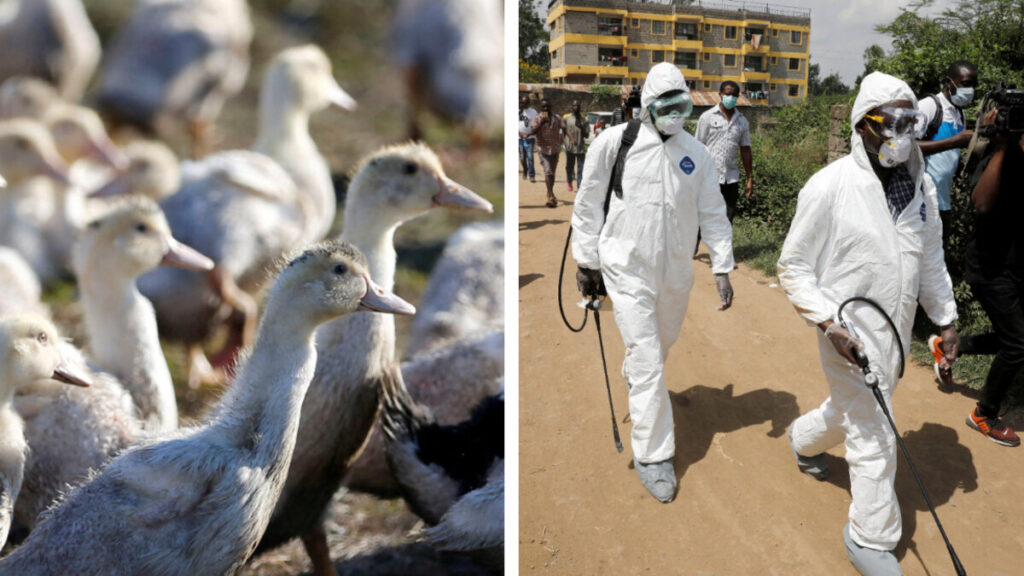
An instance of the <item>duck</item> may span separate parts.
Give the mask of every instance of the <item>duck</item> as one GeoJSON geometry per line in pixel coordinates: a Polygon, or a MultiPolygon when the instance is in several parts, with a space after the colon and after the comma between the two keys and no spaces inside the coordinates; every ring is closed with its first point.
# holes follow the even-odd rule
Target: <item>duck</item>
{"type": "Polygon", "coordinates": [[[236,351],[249,345],[255,330],[258,308],[255,296],[265,284],[267,266],[289,249],[324,238],[335,218],[336,202],[329,169],[309,133],[309,115],[333,104],[347,110],[355,109],[355,101],[335,82],[328,59],[320,48],[310,45],[283,50],[272,60],[261,90],[259,135],[252,149],[221,152],[200,161],[181,164],[181,188],[161,202],[176,237],[210,256],[217,265],[208,275],[160,269],[139,279],[142,292],[155,304],[162,333],[171,341],[183,342],[189,350],[189,383],[194,387],[206,382],[223,383],[224,373],[210,365],[200,346],[227,317],[230,333],[222,352],[213,357],[218,368],[230,366],[236,351]]]}
{"type": "Polygon", "coordinates": [[[89,377],[76,371],[63,362],[58,344],[61,340],[56,329],[48,319],[28,314],[0,316],[0,548],[6,543],[12,523],[14,505],[18,498],[22,483],[26,455],[28,448],[24,434],[22,420],[12,408],[12,398],[18,389],[38,381],[51,379],[68,384],[80,386],[90,386],[89,377]]]}
{"type": "Polygon", "coordinates": [[[48,312],[42,302],[42,285],[31,267],[17,251],[8,247],[0,246],[0,317],[22,311],[48,317],[48,312]]]}
{"type": "MultiPolygon", "coordinates": [[[[453,425],[470,418],[473,411],[484,399],[500,392],[504,370],[504,331],[484,329],[421,353],[401,363],[402,377],[412,399],[430,409],[436,423],[440,425],[453,425]]],[[[401,492],[387,461],[385,436],[382,430],[382,419],[380,414],[363,449],[345,477],[344,486],[348,489],[371,494],[381,498],[401,497],[401,492]]],[[[425,309],[421,307],[417,318],[425,309]]]]}
{"type": "Polygon", "coordinates": [[[99,567],[111,574],[217,575],[234,573],[251,554],[264,530],[284,482],[295,443],[301,407],[315,369],[318,353],[313,336],[319,324],[361,310],[379,313],[413,314],[413,306],[373,283],[365,257],[351,244],[330,241],[309,247],[283,267],[270,289],[254,345],[238,367],[237,380],[200,425],[158,435],[127,449],[88,482],[72,490],[43,520],[21,546],[0,562],[0,575],[42,573],[92,573],[99,567]]]}
{"type": "Polygon", "coordinates": [[[51,82],[64,100],[79,101],[98,66],[101,54],[100,40],[88,17],[82,0],[10,0],[0,7],[0,53],[5,55],[0,61],[0,80],[20,75],[32,76],[51,82]]]}
{"type": "Polygon", "coordinates": [[[47,81],[29,76],[13,76],[0,83],[0,120],[19,118],[29,118],[42,121],[51,107],[64,102],[59,95],[55,87],[47,81]]]}
{"type": "Polygon", "coordinates": [[[384,388],[382,414],[383,429],[388,441],[387,452],[388,460],[406,502],[412,511],[432,527],[424,532],[425,540],[441,551],[475,552],[482,559],[501,565],[504,547],[504,391],[483,400],[467,420],[448,426],[436,424],[428,408],[415,402],[399,381],[387,382],[384,388]]]}
{"type": "Polygon", "coordinates": [[[185,134],[191,137],[193,158],[202,158],[211,148],[211,130],[226,101],[240,92],[248,75],[250,61],[248,52],[254,31],[249,8],[245,0],[149,0],[137,2],[128,22],[115,36],[103,65],[96,101],[98,109],[115,126],[130,126],[164,140],[185,134]]]}
{"type": "Polygon", "coordinates": [[[179,160],[169,146],[157,140],[138,140],[128,144],[121,149],[128,167],[118,173],[114,174],[99,186],[93,189],[88,196],[94,199],[123,197],[133,195],[139,195],[159,203],[178,191],[181,183],[181,173],[179,160]]]}
{"type": "Polygon", "coordinates": [[[50,133],[42,123],[28,119],[0,120],[0,169],[8,180],[8,187],[0,191],[0,244],[17,250],[30,265],[37,276],[44,285],[49,285],[62,277],[61,266],[52,252],[47,233],[56,217],[57,207],[51,182],[64,186],[70,185],[67,165],[60,156],[50,133]]]}
{"type": "MultiPolygon", "coordinates": [[[[317,333],[317,346],[320,354],[309,394],[318,401],[303,404],[296,449],[282,495],[258,551],[268,550],[300,535],[318,575],[335,573],[329,557],[321,519],[355,455],[366,440],[378,411],[382,382],[402,377],[395,356],[395,325],[392,317],[354,316],[326,323],[317,333]]],[[[396,264],[393,236],[402,223],[438,207],[459,208],[489,213],[493,211],[491,203],[449,178],[436,154],[425,144],[413,142],[385,147],[371,153],[357,165],[347,193],[340,240],[352,243],[366,255],[371,273],[386,290],[393,286],[396,264]]]]}
{"type": "Polygon", "coordinates": [[[401,0],[398,5],[392,31],[395,61],[402,68],[409,102],[409,137],[419,139],[422,133],[417,117],[424,111],[429,110],[450,121],[466,127],[469,131],[476,149],[488,133],[501,127],[503,118],[503,66],[504,56],[502,3],[495,0],[401,0]]]}
{"type": "Polygon", "coordinates": [[[25,389],[16,399],[15,406],[26,422],[26,435],[32,450],[27,463],[25,491],[15,510],[17,524],[33,530],[42,512],[58,499],[66,486],[78,484],[121,451],[150,433],[168,432],[178,428],[178,413],[173,382],[160,343],[153,307],[136,289],[136,277],[162,264],[209,270],[214,264],[199,253],[175,240],[157,204],[145,198],[120,200],[85,226],[74,250],[74,267],[77,274],[87,345],[84,351],[75,349],[65,354],[94,376],[96,385],[86,390],[72,390],[41,384],[25,389]]]}

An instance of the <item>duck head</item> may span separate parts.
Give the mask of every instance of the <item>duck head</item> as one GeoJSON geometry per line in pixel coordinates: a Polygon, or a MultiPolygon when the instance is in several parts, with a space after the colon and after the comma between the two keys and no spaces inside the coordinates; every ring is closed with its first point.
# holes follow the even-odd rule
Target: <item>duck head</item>
{"type": "Polygon", "coordinates": [[[10,399],[18,388],[31,385],[40,381],[52,379],[68,384],[85,387],[91,384],[90,378],[86,373],[69,363],[63,361],[59,348],[59,336],[57,330],[48,320],[31,315],[0,317],[0,397],[10,399]]]}
{"type": "Polygon", "coordinates": [[[288,302],[294,302],[319,322],[358,311],[368,311],[401,315],[413,315],[416,309],[403,299],[382,289],[372,281],[365,258],[357,248],[345,242],[328,241],[314,245],[288,261],[275,283],[274,292],[287,294],[288,302]]]}
{"type": "Polygon", "coordinates": [[[319,111],[333,105],[348,111],[355,110],[357,105],[355,100],[340,87],[332,75],[332,69],[330,61],[321,49],[312,45],[287,49],[279,53],[271,63],[264,81],[261,96],[266,99],[265,106],[272,109],[291,108],[311,113],[319,111]]]}
{"type": "Polygon", "coordinates": [[[138,141],[130,144],[123,149],[128,164],[126,169],[116,175],[104,185],[90,194],[91,198],[126,196],[132,194],[144,196],[157,202],[175,193],[180,185],[180,165],[178,159],[168,146],[156,141],[138,141]]]}
{"type": "Polygon", "coordinates": [[[71,104],[60,104],[49,109],[46,114],[45,121],[53,136],[58,152],[67,163],[71,164],[82,158],[89,158],[116,170],[122,170],[128,167],[128,158],[110,139],[102,122],[95,112],[83,106],[71,104]]]}
{"type": "Polygon", "coordinates": [[[178,241],[174,238],[164,215],[156,203],[144,197],[131,197],[117,202],[104,213],[89,223],[81,232],[73,250],[74,268],[80,277],[88,276],[134,278],[161,265],[197,270],[210,270],[215,265],[210,259],[178,241]]]}
{"type": "Polygon", "coordinates": [[[47,176],[64,185],[70,185],[67,166],[57,150],[51,135],[45,126],[37,121],[26,119],[0,121],[0,169],[12,184],[38,176],[47,176]]]}
{"type": "Polygon", "coordinates": [[[4,81],[0,88],[0,119],[27,118],[42,119],[50,107],[62,102],[55,88],[50,84],[40,79],[26,76],[16,76],[4,81]]]}
{"type": "Polygon", "coordinates": [[[491,203],[472,191],[447,177],[437,155],[423,143],[407,143],[401,145],[386,147],[372,154],[361,162],[350,186],[348,205],[365,207],[383,217],[388,213],[398,222],[421,215],[433,208],[467,209],[489,213],[494,211],[491,203]]]}

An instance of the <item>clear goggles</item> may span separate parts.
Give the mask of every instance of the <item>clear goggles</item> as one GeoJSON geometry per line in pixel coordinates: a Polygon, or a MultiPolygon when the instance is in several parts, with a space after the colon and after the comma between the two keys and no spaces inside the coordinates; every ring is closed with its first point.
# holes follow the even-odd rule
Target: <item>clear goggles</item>
{"type": "Polygon", "coordinates": [[[876,109],[870,114],[866,114],[864,118],[871,121],[880,128],[876,133],[883,138],[893,138],[906,135],[915,136],[924,132],[924,115],[915,109],[889,106],[876,109]]]}
{"type": "Polygon", "coordinates": [[[681,91],[677,93],[669,96],[657,98],[648,105],[648,110],[654,118],[665,118],[675,115],[684,118],[688,117],[692,113],[693,105],[692,100],[688,92],[681,91]]]}

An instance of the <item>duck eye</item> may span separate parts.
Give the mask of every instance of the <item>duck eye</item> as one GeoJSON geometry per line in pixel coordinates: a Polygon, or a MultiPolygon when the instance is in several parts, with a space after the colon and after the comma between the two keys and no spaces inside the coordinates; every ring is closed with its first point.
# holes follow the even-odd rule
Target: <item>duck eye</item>
{"type": "Polygon", "coordinates": [[[28,142],[26,139],[22,138],[17,138],[14,142],[15,146],[19,149],[25,150],[28,146],[28,142]]]}
{"type": "Polygon", "coordinates": [[[39,342],[44,344],[48,342],[48,337],[46,333],[44,332],[40,332],[36,337],[39,342]]]}
{"type": "Polygon", "coordinates": [[[145,233],[149,231],[149,227],[144,223],[139,223],[135,226],[135,230],[140,233],[145,233]]]}
{"type": "Polygon", "coordinates": [[[403,169],[403,173],[407,175],[411,175],[416,173],[418,168],[416,164],[411,162],[409,162],[404,164],[403,169]]]}
{"type": "Polygon", "coordinates": [[[344,264],[337,264],[332,270],[334,274],[339,275],[343,275],[347,273],[349,268],[344,264]]]}

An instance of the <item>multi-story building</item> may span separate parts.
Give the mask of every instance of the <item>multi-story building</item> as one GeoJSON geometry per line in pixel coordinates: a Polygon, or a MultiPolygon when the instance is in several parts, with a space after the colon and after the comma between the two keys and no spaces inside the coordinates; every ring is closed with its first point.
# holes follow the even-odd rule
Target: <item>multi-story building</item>
{"type": "Polygon", "coordinates": [[[666,4],[620,0],[550,0],[547,22],[550,29],[551,82],[568,84],[641,84],[652,65],[665,61],[672,62],[681,69],[692,89],[717,91],[722,81],[736,81],[753,104],[782,105],[807,97],[810,20],[810,10],[778,7],[762,4],[666,4]]]}

